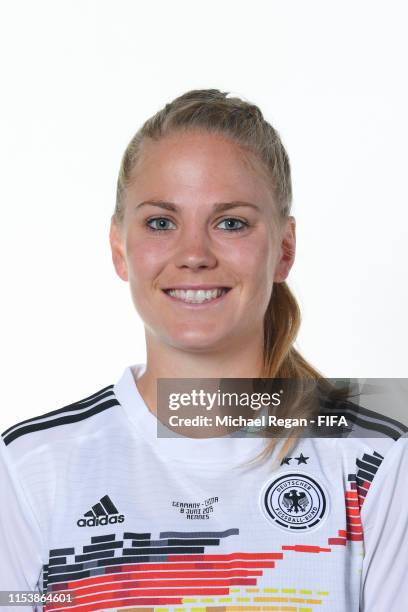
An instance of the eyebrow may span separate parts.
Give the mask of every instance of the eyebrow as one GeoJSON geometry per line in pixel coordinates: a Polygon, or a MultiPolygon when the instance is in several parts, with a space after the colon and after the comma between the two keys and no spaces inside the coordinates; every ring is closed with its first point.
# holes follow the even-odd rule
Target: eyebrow
{"type": "MultiPolygon", "coordinates": [[[[232,201],[230,202],[223,202],[215,203],[212,209],[216,212],[224,211],[232,208],[239,207],[249,207],[255,209],[259,211],[260,210],[259,206],[249,202],[237,201],[232,201]]],[[[176,204],[160,200],[150,200],[139,203],[136,207],[136,209],[140,209],[142,206],[149,205],[155,206],[171,211],[176,212],[180,209],[176,204]]]]}

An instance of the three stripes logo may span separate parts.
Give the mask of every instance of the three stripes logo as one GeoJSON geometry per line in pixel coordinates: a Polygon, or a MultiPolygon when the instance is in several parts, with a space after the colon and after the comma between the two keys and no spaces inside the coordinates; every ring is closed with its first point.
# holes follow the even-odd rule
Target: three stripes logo
{"type": "Polygon", "coordinates": [[[90,527],[118,523],[122,523],[125,519],[124,515],[120,514],[118,510],[107,494],[101,498],[99,502],[93,506],[90,510],[83,514],[85,518],[80,518],[77,522],[78,527],[83,527],[87,526],[90,527]]]}

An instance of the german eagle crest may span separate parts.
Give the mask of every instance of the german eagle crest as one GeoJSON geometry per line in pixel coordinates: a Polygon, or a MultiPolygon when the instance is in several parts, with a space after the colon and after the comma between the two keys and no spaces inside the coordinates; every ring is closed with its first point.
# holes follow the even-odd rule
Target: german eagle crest
{"type": "Polygon", "coordinates": [[[261,508],[266,518],[276,526],[286,531],[306,531],[316,528],[321,525],[328,513],[328,495],[322,484],[308,474],[300,472],[286,472],[266,483],[262,489],[260,499],[261,508]]]}

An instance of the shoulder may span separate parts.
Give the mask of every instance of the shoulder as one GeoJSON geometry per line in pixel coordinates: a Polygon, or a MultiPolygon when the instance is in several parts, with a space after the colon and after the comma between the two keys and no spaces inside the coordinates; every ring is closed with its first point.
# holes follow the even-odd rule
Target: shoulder
{"type": "Polygon", "coordinates": [[[88,396],[75,402],[54,410],[16,423],[1,433],[2,442],[7,446],[11,454],[24,454],[29,451],[45,444],[68,438],[75,437],[92,430],[96,426],[105,424],[115,409],[120,405],[114,393],[114,384],[102,388],[88,396]]]}
{"type": "Polygon", "coordinates": [[[349,476],[349,480],[355,482],[355,486],[359,496],[360,506],[365,501],[373,497],[384,479],[397,484],[402,477],[407,478],[398,467],[403,463],[407,464],[408,456],[408,434],[403,434],[396,440],[388,438],[381,438],[360,440],[359,448],[355,454],[355,467],[354,474],[349,476]]]}
{"type": "Polygon", "coordinates": [[[408,438],[408,427],[403,423],[385,414],[367,408],[351,401],[343,401],[334,409],[346,418],[350,432],[348,437],[351,444],[355,443],[356,457],[356,466],[363,475],[368,477],[370,473],[375,474],[387,455],[400,452],[406,452],[406,445],[408,438]]]}
{"type": "MultiPolygon", "coordinates": [[[[322,398],[320,409],[323,414],[336,416],[335,423],[343,416],[345,424],[341,435],[334,431],[336,427],[331,427],[331,435],[335,437],[335,443],[338,450],[336,455],[343,465],[347,488],[351,488],[358,497],[360,507],[369,499],[378,488],[378,483],[385,478],[390,479],[400,478],[400,471],[395,471],[395,465],[408,456],[408,427],[403,423],[387,415],[367,408],[348,399],[344,399],[335,401],[322,398]]],[[[332,444],[333,438],[327,443],[332,444]]]]}
{"type": "Polygon", "coordinates": [[[369,462],[362,464],[360,468],[360,481],[356,484],[360,490],[366,488],[362,517],[365,526],[372,525],[378,520],[385,521],[387,516],[396,523],[398,517],[391,519],[391,508],[398,506],[398,516],[407,494],[408,476],[408,434],[404,434],[387,449],[383,456],[375,456],[376,462],[374,466],[369,462]]]}
{"type": "Polygon", "coordinates": [[[108,385],[73,403],[40,415],[16,423],[1,433],[0,448],[0,478],[4,485],[4,498],[11,500],[17,496],[19,503],[28,513],[34,512],[42,531],[46,531],[51,523],[56,500],[65,494],[65,483],[71,479],[81,482],[83,472],[87,470],[92,461],[97,464],[99,457],[110,456],[110,449],[120,444],[119,435],[126,435],[120,404],[114,393],[114,385],[108,385]]]}
{"type": "Polygon", "coordinates": [[[385,414],[369,409],[350,400],[333,400],[325,398],[320,398],[320,413],[328,416],[332,415],[338,418],[343,417],[347,423],[346,428],[351,431],[346,437],[355,439],[374,438],[396,441],[408,433],[408,427],[401,422],[385,414]]]}

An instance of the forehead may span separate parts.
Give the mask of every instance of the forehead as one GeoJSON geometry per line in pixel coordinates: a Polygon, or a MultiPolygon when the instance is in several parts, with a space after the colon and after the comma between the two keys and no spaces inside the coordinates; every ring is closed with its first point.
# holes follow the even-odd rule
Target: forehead
{"type": "Polygon", "coordinates": [[[198,198],[202,197],[210,199],[215,198],[246,199],[270,202],[273,198],[270,180],[262,163],[256,156],[232,140],[217,133],[188,130],[190,131],[172,133],[158,140],[146,139],[142,142],[137,161],[132,171],[128,189],[134,195],[138,193],[151,196],[169,198],[175,198],[193,194],[198,198]]]}

